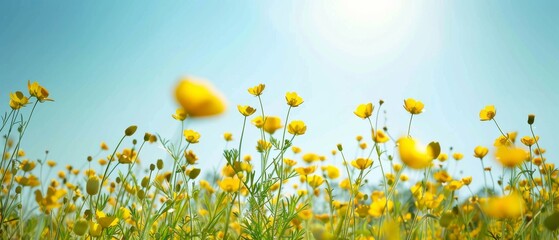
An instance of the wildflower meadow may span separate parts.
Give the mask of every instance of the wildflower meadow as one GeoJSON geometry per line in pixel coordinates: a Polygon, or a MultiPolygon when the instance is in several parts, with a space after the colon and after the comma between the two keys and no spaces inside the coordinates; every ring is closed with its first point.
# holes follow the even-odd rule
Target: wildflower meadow
{"type": "Polygon", "coordinates": [[[438,142],[413,138],[414,120],[424,115],[424,103],[419,99],[403,99],[401,111],[407,112],[409,119],[406,135],[395,138],[389,129],[379,124],[384,102],[355,103],[353,114],[370,130],[356,137],[355,145],[363,150],[357,157],[344,149],[357,147],[338,143],[328,155],[301,152],[296,140],[307,131],[306,122],[289,117],[306,101],[296,92],[285,93],[284,116],[269,116],[265,103],[267,90],[265,83],[247,87],[245,93],[253,96],[254,101],[237,105],[238,116],[243,122],[239,135],[225,132],[222,141],[235,143],[221,150],[226,161],[217,172],[199,168],[197,154],[190,146],[206,143],[194,124],[185,130],[185,123],[193,119],[212,117],[223,113],[226,108],[222,95],[207,81],[187,77],[179,80],[174,93],[179,107],[176,112],[167,114],[181,127],[181,138],[171,139],[152,133],[140,133],[134,125],[122,130],[118,144],[110,146],[103,141],[98,147],[101,154],[95,157],[89,156],[84,169],[69,164],[55,172],[58,163],[47,155],[34,161],[28,157],[21,143],[29,127],[45,116],[34,114],[34,110],[56,104],[45,86],[29,81],[26,88],[9,92],[9,109],[2,116],[3,153],[0,168],[2,187],[0,202],[2,239],[550,239],[557,238],[559,225],[557,168],[544,157],[546,152],[533,128],[537,123],[535,115],[529,115],[518,126],[529,129],[531,135],[523,136],[502,130],[496,119],[498,106],[480,106],[479,124],[491,124],[501,133],[491,146],[478,146],[467,152],[448,152],[443,150],[438,142]],[[483,179],[474,179],[470,176],[457,178],[447,161],[457,161],[468,157],[483,173],[483,179]],[[167,155],[157,159],[142,159],[142,150],[155,145],[164,148],[167,155]],[[247,128],[258,128],[257,142],[243,142],[247,128]],[[501,171],[485,166],[486,161],[497,161],[502,167],[501,171]],[[420,172],[420,178],[410,178],[405,172],[420,172]],[[383,176],[377,183],[368,180],[371,175],[383,176]],[[470,188],[472,181],[481,182],[481,188],[470,188]]]}

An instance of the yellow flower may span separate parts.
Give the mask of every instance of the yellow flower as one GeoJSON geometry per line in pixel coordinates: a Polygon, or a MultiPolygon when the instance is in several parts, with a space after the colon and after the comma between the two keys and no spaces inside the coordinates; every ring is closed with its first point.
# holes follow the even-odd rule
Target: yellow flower
{"type": "Polygon", "coordinates": [[[296,121],[292,121],[288,126],[288,131],[290,134],[297,135],[302,135],[306,132],[307,128],[307,127],[303,121],[299,120],[294,120],[296,121]]]}
{"type": "Polygon", "coordinates": [[[519,165],[524,161],[529,158],[529,152],[521,148],[520,148],[513,146],[499,146],[501,147],[497,147],[495,154],[497,160],[505,167],[513,168],[519,165]]]}
{"type": "Polygon", "coordinates": [[[251,123],[257,127],[258,128],[262,128],[264,124],[264,118],[263,120],[262,116],[257,116],[251,120],[251,123]]]}
{"type": "Polygon", "coordinates": [[[117,156],[119,163],[124,164],[129,164],[135,162],[137,157],[137,152],[132,149],[127,148],[123,149],[122,153],[117,153],[117,156]]]}
{"type": "Polygon", "coordinates": [[[263,126],[264,131],[268,133],[272,134],[277,130],[283,127],[281,123],[281,119],[279,117],[273,116],[269,116],[265,118],[263,126]]]}
{"type": "Polygon", "coordinates": [[[175,113],[171,116],[175,119],[179,121],[183,121],[187,118],[187,114],[185,110],[182,108],[177,108],[175,112],[175,113]]]}
{"type": "Polygon", "coordinates": [[[462,181],[464,185],[470,185],[472,181],[472,176],[467,176],[469,177],[464,177],[460,180],[462,181]]]}
{"type": "Polygon", "coordinates": [[[314,189],[320,186],[324,181],[323,177],[322,177],[319,175],[309,175],[311,176],[307,176],[306,180],[309,185],[310,186],[314,189]]]}
{"type": "Polygon", "coordinates": [[[369,209],[368,213],[373,217],[377,218],[381,217],[387,210],[389,212],[393,210],[394,205],[393,201],[389,200],[388,200],[384,197],[373,200],[369,208],[369,209]]]}
{"type": "Polygon", "coordinates": [[[384,143],[388,141],[389,139],[389,137],[381,130],[377,130],[375,135],[374,130],[373,133],[373,140],[377,143],[384,143]]]}
{"type": "Polygon", "coordinates": [[[521,142],[525,145],[529,147],[533,145],[537,142],[538,142],[539,138],[539,136],[536,136],[535,138],[528,136],[524,136],[521,140],[521,142]]]}
{"type": "Polygon", "coordinates": [[[247,117],[251,115],[256,112],[256,109],[251,107],[252,106],[244,105],[246,106],[241,105],[237,105],[238,111],[243,115],[246,117],[247,117]]]}
{"type": "Polygon", "coordinates": [[[257,146],[256,148],[258,152],[264,152],[270,149],[272,145],[271,143],[262,139],[261,139],[257,141],[257,146]]]}
{"type": "Polygon", "coordinates": [[[115,226],[118,224],[119,219],[114,216],[107,216],[104,212],[100,211],[96,211],[96,215],[97,221],[100,226],[104,228],[115,226]]]}
{"type": "Polygon", "coordinates": [[[463,154],[458,152],[457,152],[453,154],[453,158],[457,161],[461,160],[463,158],[463,154]]]}
{"type": "Polygon", "coordinates": [[[194,117],[200,117],[217,115],[223,113],[226,108],[224,97],[207,81],[195,79],[190,77],[186,77],[181,80],[177,86],[175,92],[176,99],[189,116],[194,117]]]}
{"type": "Polygon", "coordinates": [[[226,192],[235,192],[239,190],[240,186],[241,183],[239,179],[235,177],[227,177],[225,178],[219,182],[219,185],[222,190],[226,192]]]}
{"type": "Polygon", "coordinates": [[[107,151],[108,149],[109,151],[109,147],[108,146],[105,142],[101,142],[100,146],[101,150],[107,151]]]}
{"type": "Polygon", "coordinates": [[[10,100],[9,104],[11,108],[15,110],[19,109],[27,104],[29,100],[22,92],[18,91],[14,92],[16,93],[10,93],[10,100]]]}
{"type": "Polygon", "coordinates": [[[319,160],[320,158],[320,156],[314,153],[307,153],[302,156],[303,161],[308,162],[306,163],[311,163],[319,160]]]}
{"type": "Polygon", "coordinates": [[[445,183],[451,180],[452,180],[452,178],[448,173],[447,171],[443,170],[442,170],[433,174],[434,179],[438,182],[445,183]]]}
{"type": "Polygon", "coordinates": [[[23,186],[26,186],[35,187],[40,185],[39,179],[35,176],[33,175],[29,175],[29,177],[21,176],[16,176],[15,179],[16,182],[23,186]]]}
{"type": "Polygon", "coordinates": [[[372,103],[368,103],[364,104],[359,104],[354,112],[355,115],[363,119],[369,118],[372,114],[374,107],[372,103]]]}
{"type": "Polygon", "coordinates": [[[494,105],[487,105],[480,111],[479,116],[481,121],[486,121],[491,120],[495,117],[496,113],[496,109],[495,109],[494,105]]]}
{"type": "Polygon", "coordinates": [[[333,165],[326,165],[328,166],[323,166],[321,169],[325,172],[327,177],[331,179],[335,179],[339,177],[340,176],[340,172],[338,168],[333,165]]]}
{"type": "Polygon", "coordinates": [[[363,158],[360,157],[352,161],[351,164],[354,167],[360,170],[363,170],[371,166],[373,162],[373,161],[369,159],[363,158]]]}
{"type": "Polygon", "coordinates": [[[184,132],[183,134],[187,142],[192,143],[190,144],[198,143],[201,136],[198,132],[194,131],[195,130],[187,129],[189,130],[184,130],[184,132]]]}
{"type": "Polygon", "coordinates": [[[295,168],[295,171],[301,175],[303,175],[303,176],[311,174],[315,172],[316,168],[316,166],[312,165],[314,166],[305,167],[301,167],[295,168]]]}
{"type": "Polygon", "coordinates": [[[489,150],[488,149],[488,148],[481,146],[477,146],[474,150],[474,157],[481,159],[486,156],[489,150]]]}
{"type": "Polygon", "coordinates": [[[57,189],[53,188],[55,187],[49,186],[47,190],[47,192],[45,196],[43,196],[40,190],[36,190],[34,193],[35,193],[35,199],[38,204],[40,208],[43,212],[48,214],[53,209],[58,208],[62,206],[62,203],[58,201],[67,193],[65,189],[57,189]]]}
{"type": "Polygon", "coordinates": [[[425,148],[421,146],[414,139],[405,137],[398,139],[398,145],[400,158],[405,164],[414,169],[421,169],[430,166],[433,159],[437,158],[440,152],[440,146],[438,142],[432,142],[425,148]]]}
{"type": "Polygon", "coordinates": [[[225,132],[223,135],[225,141],[231,141],[233,140],[233,136],[232,133],[228,132],[225,132]]]}
{"type": "Polygon", "coordinates": [[[86,185],[86,192],[90,195],[96,195],[99,191],[100,183],[99,179],[96,175],[92,175],[94,176],[89,177],[87,182],[86,185]]]}
{"type": "Polygon", "coordinates": [[[409,113],[414,114],[418,114],[422,113],[424,106],[424,104],[420,101],[418,101],[412,98],[407,98],[409,99],[404,100],[404,107],[409,113]]]}
{"type": "Polygon", "coordinates": [[[301,148],[296,146],[292,146],[291,148],[293,153],[296,154],[300,153],[301,152],[301,148]]]}
{"type": "Polygon", "coordinates": [[[265,88],[265,84],[259,84],[259,85],[249,88],[248,91],[249,93],[255,96],[260,96],[265,88]]]}
{"type": "Polygon", "coordinates": [[[295,92],[287,92],[285,97],[288,105],[292,107],[296,107],[303,103],[303,99],[295,92]]]}
{"type": "Polygon", "coordinates": [[[101,225],[98,224],[91,221],[89,223],[89,234],[93,237],[100,237],[102,233],[102,229],[101,225]]]}
{"type": "Polygon", "coordinates": [[[35,82],[31,83],[29,79],[28,82],[28,88],[30,95],[37,98],[40,102],[49,101],[53,101],[53,100],[48,98],[49,94],[49,92],[43,87],[38,84],[38,82],[35,82]]]}
{"type": "Polygon", "coordinates": [[[36,164],[35,162],[27,160],[23,160],[20,165],[20,169],[24,171],[24,172],[28,172],[33,170],[35,168],[36,164]]]}
{"type": "Polygon", "coordinates": [[[502,197],[493,197],[483,204],[483,208],[487,215],[496,218],[517,218],[521,216],[525,212],[526,208],[526,204],[524,200],[521,195],[513,191],[510,195],[502,197]]]}

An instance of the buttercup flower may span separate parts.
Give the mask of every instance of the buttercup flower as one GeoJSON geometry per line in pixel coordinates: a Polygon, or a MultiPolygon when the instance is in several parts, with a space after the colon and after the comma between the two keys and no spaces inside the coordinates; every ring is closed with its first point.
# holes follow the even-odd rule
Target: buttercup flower
{"type": "Polygon", "coordinates": [[[22,92],[18,91],[14,92],[16,93],[10,93],[10,100],[9,104],[11,108],[15,110],[20,109],[20,108],[25,106],[28,102],[28,99],[22,92]]]}
{"type": "Polygon", "coordinates": [[[281,119],[279,117],[275,116],[267,116],[264,121],[263,128],[265,132],[272,134],[277,130],[283,127],[281,123],[281,119]]]}
{"type": "Polygon", "coordinates": [[[285,97],[288,105],[292,107],[296,107],[303,103],[303,99],[295,92],[287,92],[285,97]]]}
{"type": "Polygon", "coordinates": [[[294,120],[296,121],[292,121],[288,126],[288,131],[290,134],[297,135],[302,135],[306,132],[307,128],[307,127],[304,122],[299,120],[294,120]]]}
{"type": "Polygon", "coordinates": [[[403,137],[398,140],[398,146],[400,157],[403,162],[410,167],[414,169],[421,169],[430,166],[433,159],[437,158],[440,153],[440,146],[438,142],[431,142],[426,148],[419,145],[413,138],[403,137]]]}
{"type": "Polygon", "coordinates": [[[28,81],[28,88],[30,95],[37,98],[40,102],[49,101],[53,101],[53,100],[48,98],[49,94],[48,90],[38,84],[38,82],[35,82],[31,83],[29,79],[28,81]]]}
{"type": "Polygon", "coordinates": [[[198,132],[194,131],[195,130],[187,129],[189,130],[184,130],[184,136],[187,142],[192,143],[190,144],[198,143],[201,136],[198,132]]]}
{"type": "Polygon", "coordinates": [[[191,77],[186,77],[181,80],[177,86],[175,91],[175,95],[178,102],[189,116],[194,117],[214,116],[223,113],[226,108],[224,97],[208,82],[203,80],[195,79],[191,77]]]}
{"type": "Polygon", "coordinates": [[[237,105],[238,111],[243,115],[247,117],[255,113],[256,109],[251,107],[252,106],[244,105],[246,106],[241,105],[237,105]]]}
{"type": "Polygon", "coordinates": [[[513,146],[501,146],[496,148],[495,156],[499,163],[500,163],[505,167],[513,168],[519,165],[524,161],[529,158],[529,152],[521,148],[520,148],[513,146]]]}
{"type": "Polygon", "coordinates": [[[496,113],[496,109],[495,109],[494,105],[487,105],[480,111],[479,116],[481,121],[487,121],[491,120],[495,117],[496,113]]]}
{"type": "Polygon", "coordinates": [[[418,114],[422,113],[424,106],[424,104],[420,101],[418,101],[412,98],[407,98],[409,99],[404,100],[404,107],[409,113],[414,114],[418,114]]]}
{"type": "Polygon", "coordinates": [[[228,132],[225,132],[223,135],[225,141],[231,141],[233,140],[233,136],[232,133],[228,132]]]}
{"type": "Polygon", "coordinates": [[[249,88],[248,91],[249,93],[255,96],[260,96],[265,88],[265,84],[259,84],[259,85],[249,88]]]}
{"type": "Polygon", "coordinates": [[[373,111],[374,107],[372,103],[368,103],[364,104],[359,104],[354,112],[355,115],[363,119],[365,119],[371,116],[373,111]]]}
{"type": "Polygon", "coordinates": [[[535,138],[528,136],[523,136],[525,137],[521,138],[521,142],[525,145],[529,147],[533,145],[539,140],[539,136],[536,136],[535,138]]]}
{"type": "Polygon", "coordinates": [[[177,108],[175,113],[171,116],[175,119],[179,121],[183,121],[187,118],[187,114],[185,110],[182,108],[177,108]]]}
{"type": "Polygon", "coordinates": [[[488,148],[481,146],[477,146],[474,150],[474,157],[482,159],[482,158],[486,156],[488,152],[488,148]]]}
{"type": "Polygon", "coordinates": [[[388,141],[389,139],[389,137],[381,130],[377,130],[376,133],[376,135],[374,131],[373,132],[373,140],[377,143],[384,143],[388,141]]]}
{"type": "Polygon", "coordinates": [[[352,166],[360,170],[363,170],[371,166],[373,162],[372,160],[364,158],[358,158],[354,160],[351,163],[352,166]]]}
{"type": "Polygon", "coordinates": [[[323,177],[322,177],[319,175],[309,175],[311,176],[307,176],[306,180],[309,185],[310,186],[314,189],[320,186],[324,181],[323,177]]]}
{"type": "Polygon", "coordinates": [[[222,190],[229,193],[238,191],[241,183],[238,177],[227,177],[225,178],[219,182],[219,185],[222,190]]]}

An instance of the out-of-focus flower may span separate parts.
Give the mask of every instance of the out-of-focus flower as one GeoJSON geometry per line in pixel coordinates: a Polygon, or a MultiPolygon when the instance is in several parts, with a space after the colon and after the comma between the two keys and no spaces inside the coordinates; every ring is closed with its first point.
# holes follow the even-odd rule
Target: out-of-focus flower
{"type": "Polygon", "coordinates": [[[189,116],[194,117],[214,116],[222,113],[226,110],[226,106],[224,98],[208,81],[186,77],[180,81],[175,90],[175,95],[178,102],[189,116]]]}
{"type": "Polygon", "coordinates": [[[463,158],[463,154],[458,152],[456,152],[453,154],[453,158],[457,161],[461,160],[463,158]]]}
{"type": "Polygon", "coordinates": [[[311,176],[307,176],[306,180],[309,185],[310,186],[314,189],[320,186],[324,181],[323,177],[322,177],[319,175],[309,175],[311,176]]]}
{"type": "Polygon", "coordinates": [[[295,92],[287,92],[285,97],[288,105],[292,107],[297,107],[301,104],[303,103],[303,99],[295,92]]]}
{"type": "Polygon", "coordinates": [[[288,131],[290,134],[297,135],[302,135],[306,132],[307,128],[306,124],[303,121],[299,120],[293,120],[288,126],[288,131]]]}
{"type": "Polygon", "coordinates": [[[389,139],[385,132],[379,129],[379,130],[376,131],[376,134],[373,130],[373,140],[377,143],[384,143],[388,141],[389,139]]]}
{"type": "Polygon", "coordinates": [[[539,136],[536,136],[535,138],[528,136],[523,136],[525,137],[521,138],[521,142],[525,145],[529,147],[537,143],[535,142],[538,142],[539,138],[539,136]]]}
{"type": "Polygon", "coordinates": [[[493,197],[489,199],[486,203],[482,205],[484,210],[486,214],[492,217],[504,219],[502,218],[516,218],[520,216],[525,212],[526,208],[526,204],[524,200],[519,193],[514,192],[509,195],[502,197],[493,197]]]}
{"type": "Polygon", "coordinates": [[[418,101],[412,98],[407,98],[409,99],[404,100],[404,107],[409,113],[414,114],[418,114],[422,113],[424,108],[424,104],[420,101],[418,101]]]}
{"type": "Polygon", "coordinates": [[[419,144],[414,139],[407,137],[403,137],[398,140],[398,144],[399,154],[401,159],[405,164],[414,169],[421,169],[430,166],[433,159],[437,158],[440,153],[440,146],[438,142],[431,142],[427,147],[423,147],[419,144]]]}
{"type": "Polygon", "coordinates": [[[219,185],[222,190],[226,192],[235,192],[239,190],[241,183],[238,177],[226,177],[219,182],[219,185]]]}
{"type": "Polygon", "coordinates": [[[371,159],[363,158],[358,158],[354,160],[351,163],[352,166],[360,170],[363,170],[371,166],[373,162],[371,159]]]}
{"type": "Polygon", "coordinates": [[[223,135],[224,140],[229,142],[230,141],[234,140],[233,139],[233,134],[230,132],[225,132],[223,135]]]}
{"type": "Polygon", "coordinates": [[[513,168],[519,165],[524,161],[529,158],[529,152],[521,148],[513,146],[501,146],[496,148],[495,156],[496,156],[497,161],[503,165],[505,167],[513,168]]]}
{"type": "Polygon", "coordinates": [[[495,117],[496,113],[496,109],[495,109],[494,105],[487,105],[480,111],[479,116],[480,120],[483,121],[487,121],[491,120],[495,117]]]}
{"type": "Polygon", "coordinates": [[[354,112],[355,115],[363,119],[365,119],[371,116],[373,111],[374,107],[372,103],[364,103],[366,104],[361,104],[357,106],[356,110],[354,112]]]}
{"type": "Polygon", "coordinates": [[[124,164],[129,164],[135,162],[137,157],[137,152],[132,149],[128,148],[124,148],[126,149],[123,149],[122,153],[117,153],[117,156],[119,163],[124,164]]]}
{"type": "Polygon", "coordinates": [[[277,130],[283,127],[281,123],[281,119],[279,117],[275,116],[267,116],[264,120],[263,128],[265,132],[272,134],[277,130]]]}

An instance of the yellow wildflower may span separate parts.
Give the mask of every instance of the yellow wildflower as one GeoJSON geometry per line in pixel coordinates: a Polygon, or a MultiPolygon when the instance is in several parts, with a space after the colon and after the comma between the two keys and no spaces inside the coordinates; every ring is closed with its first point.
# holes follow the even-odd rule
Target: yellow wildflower
{"type": "Polygon", "coordinates": [[[418,101],[412,98],[407,98],[409,99],[404,100],[404,107],[409,113],[414,114],[418,114],[422,113],[424,106],[424,104],[420,101],[418,101]]]}
{"type": "Polygon", "coordinates": [[[372,103],[364,103],[366,104],[361,104],[357,106],[356,110],[354,112],[355,115],[363,119],[369,118],[372,114],[374,107],[372,103]]]}
{"type": "Polygon", "coordinates": [[[257,85],[248,89],[248,92],[253,95],[256,96],[260,96],[265,88],[265,84],[260,84],[258,85],[257,85]]]}
{"type": "Polygon", "coordinates": [[[184,130],[183,134],[187,142],[192,143],[190,144],[198,143],[201,136],[198,132],[194,131],[195,130],[187,129],[189,130],[184,130]]]}
{"type": "Polygon", "coordinates": [[[354,167],[360,170],[363,170],[371,166],[373,162],[371,159],[361,158],[361,157],[352,161],[351,164],[354,167]]]}
{"type": "Polygon", "coordinates": [[[307,127],[304,122],[299,120],[294,120],[296,121],[292,121],[288,126],[288,131],[290,134],[297,135],[302,135],[306,132],[307,128],[307,127]]]}
{"type": "Polygon", "coordinates": [[[480,111],[479,116],[480,120],[482,121],[486,121],[491,120],[495,117],[496,113],[496,109],[495,109],[494,105],[487,105],[480,111]]]}
{"type": "Polygon", "coordinates": [[[190,77],[186,77],[181,80],[177,86],[175,92],[176,99],[189,116],[194,117],[200,117],[217,115],[223,113],[226,108],[224,98],[208,81],[196,79],[190,77]]]}
{"type": "Polygon", "coordinates": [[[179,121],[183,121],[187,118],[187,114],[185,110],[182,108],[177,108],[175,112],[175,113],[171,116],[175,119],[179,121]]]}
{"type": "Polygon", "coordinates": [[[287,92],[285,97],[288,105],[292,107],[297,107],[301,104],[303,103],[303,99],[295,92],[287,92]]]}
{"type": "Polygon", "coordinates": [[[255,113],[256,111],[256,109],[250,106],[246,105],[237,105],[237,108],[240,113],[246,117],[247,117],[255,113]]]}
{"type": "Polygon", "coordinates": [[[53,101],[53,100],[48,98],[49,94],[48,90],[41,86],[40,86],[38,82],[35,82],[31,83],[28,79],[28,88],[30,95],[37,98],[40,102],[49,101],[53,101]]]}
{"type": "Polygon", "coordinates": [[[10,93],[10,100],[9,104],[11,108],[15,110],[19,109],[27,104],[29,100],[28,99],[22,92],[18,91],[14,92],[16,93],[10,93]]]}
{"type": "Polygon", "coordinates": [[[433,159],[437,158],[440,152],[440,146],[438,142],[432,142],[425,148],[420,146],[414,139],[406,137],[398,139],[398,145],[400,157],[403,162],[410,167],[414,169],[421,169],[430,166],[433,159]]]}

